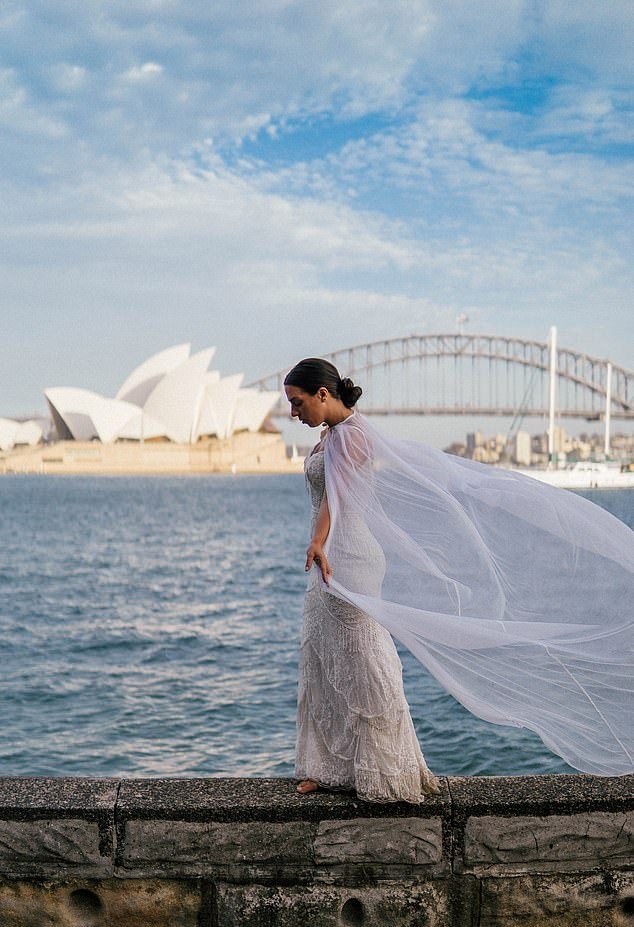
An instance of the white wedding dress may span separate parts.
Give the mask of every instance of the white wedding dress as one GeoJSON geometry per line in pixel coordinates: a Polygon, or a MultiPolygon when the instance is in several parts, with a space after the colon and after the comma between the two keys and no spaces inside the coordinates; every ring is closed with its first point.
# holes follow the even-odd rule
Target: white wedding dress
{"type": "MultiPolygon", "coordinates": [[[[403,688],[401,662],[389,631],[362,610],[327,591],[317,568],[311,570],[305,598],[303,631],[300,653],[295,774],[298,779],[311,779],[330,789],[355,790],[359,798],[370,801],[405,801],[420,804],[425,794],[438,794],[438,782],[428,768],[418,742],[403,688]]],[[[386,569],[383,552],[363,523],[352,511],[339,517],[346,518],[347,549],[338,553],[338,580],[378,596],[386,569]]],[[[311,502],[311,538],[314,530],[325,485],[323,448],[319,446],[305,461],[305,475],[311,502]]]]}

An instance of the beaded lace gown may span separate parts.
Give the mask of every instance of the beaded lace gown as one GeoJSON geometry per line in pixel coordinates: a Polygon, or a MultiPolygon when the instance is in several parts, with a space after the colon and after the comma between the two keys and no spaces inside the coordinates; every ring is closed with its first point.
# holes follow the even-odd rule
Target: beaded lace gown
{"type": "MultiPolygon", "coordinates": [[[[390,633],[366,613],[324,590],[317,567],[310,572],[305,598],[303,631],[300,650],[295,774],[298,779],[311,779],[330,789],[355,789],[359,798],[370,801],[403,801],[420,804],[424,795],[439,793],[438,782],[427,766],[415,732],[402,684],[402,665],[390,633]]],[[[360,519],[358,524],[348,526],[352,540],[344,568],[355,573],[355,583],[378,593],[386,565],[382,551],[360,519]]],[[[305,462],[305,476],[311,503],[311,538],[314,531],[325,484],[323,450],[319,444],[305,462]]]]}

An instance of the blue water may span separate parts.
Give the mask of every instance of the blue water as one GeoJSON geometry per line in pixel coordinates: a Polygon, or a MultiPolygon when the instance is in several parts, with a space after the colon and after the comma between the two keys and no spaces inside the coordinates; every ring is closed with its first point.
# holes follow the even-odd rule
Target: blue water
{"type": "MultiPolygon", "coordinates": [[[[0,718],[0,775],[186,776],[271,776],[293,774],[298,647],[305,582],[303,555],[307,541],[308,508],[302,475],[131,478],[7,476],[0,479],[0,718]]],[[[508,774],[571,771],[530,732],[491,725],[472,717],[400,645],[407,695],[421,745],[431,768],[438,774],[508,774]]],[[[634,526],[634,491],[589,491],[586,496],[634,526]]]]}

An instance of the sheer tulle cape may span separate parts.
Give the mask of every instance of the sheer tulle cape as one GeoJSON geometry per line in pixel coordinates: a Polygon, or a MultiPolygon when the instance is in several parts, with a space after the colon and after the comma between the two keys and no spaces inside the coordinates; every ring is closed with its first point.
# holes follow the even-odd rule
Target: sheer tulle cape
{"type": "Polygon", "coordinates": [[[555,488],[524,475],[450,455],[427,445],[385,437],[358,411],[327,432],[324,448],[326,489],[332,522],[326,548],[333,572],[328,591],[364,610],[400,640],[452,695],[477,716],[491,722],[527,728],[537,733],[548,747],[577,770],[602,775],[633,773],[634,601],[634,531],[596,504],[570,491],[555,488]],[[359,532],[382,548],[386,571],[371,584],[358,562],[359,532]]]}

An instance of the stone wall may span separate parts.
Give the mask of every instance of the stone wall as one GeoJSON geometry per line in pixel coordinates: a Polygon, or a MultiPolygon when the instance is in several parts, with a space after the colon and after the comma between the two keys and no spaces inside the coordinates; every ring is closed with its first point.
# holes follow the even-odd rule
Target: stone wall
{"type": "Polygon", "coordinates": [[[633,776],[606,778],[578,775],[562,776],[442,778],[442,794],[419,805],[362,803],[351,793],[318,792],[301,797],[290,779],[186,779],[0,778],[0,927],[341,927],[503,927],[556,927],[634,924],[633,776]]]}

